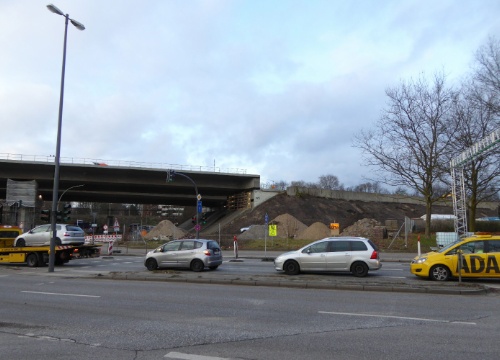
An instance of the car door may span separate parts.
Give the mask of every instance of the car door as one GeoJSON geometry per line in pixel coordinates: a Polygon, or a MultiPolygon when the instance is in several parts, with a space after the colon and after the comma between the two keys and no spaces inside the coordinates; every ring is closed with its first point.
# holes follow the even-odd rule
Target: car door
{"type": "Polygon", "coordinates": [[[326,271],[326,256],[328,249],[328,241],[323,241],[311,245],[302,251],[299,260],[301,270],[308,271],[326,271]]]}
{"type": "Polygon", "coordinates": [[[195,257],[195,253],[196,249],[195,242],[194,240],[184,240],[186,241],[182,241],[180,247],[178,252],[177,250],[177,265],[180,267],[189,267],[192,259],[195,257]]]}
{"type": "Polygon", "coordinates": [[[51,225],[49,224],[45,224],[47,225],[42,225],[35,228],[31,230],[29,234],[26,238],[25,241],[26,241],[26,245],[31,246],[41,246],[45,245],[50,244],[50,230],[51,225]]]}
{"type": "Polygon", "coordinates": [[[486,268],[486,259],[487,257],[484,251],[484,240],[478,240],[476,241],[470,241],[463,244],[449,252],[447,255],[454,255],[451,257],[452,265],[451,273],[455,276],[459,276],[459,257],[457,250],[462,250],[462,260],[460,272],[460,275],[464,277],[484,277],[486,268]]]}
{"type": "Polygon", "coordinates": [[[177,267],[177,258],[178,250],[180,246],[180,241],[173,241],[168,243],[167,243],[162,247],[160,252],[157,254],[156,258],[158,262],[159,267],[177,267]]]}
{"type": "Polygon", "coordinates": [[[350,264],[351,253],[349,240],[334,240],[330,242],[329,253],[328,251],[326,258],[326,265],[328,271],[349,271],[348,264],[350,264]]]}

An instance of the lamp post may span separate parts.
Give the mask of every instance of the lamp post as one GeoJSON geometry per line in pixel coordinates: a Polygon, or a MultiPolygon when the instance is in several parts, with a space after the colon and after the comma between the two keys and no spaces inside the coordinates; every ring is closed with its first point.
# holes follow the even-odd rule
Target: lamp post
{"type": "Polygon", "coordinates": [[[78,187],[82,187],[86,185],[85,184],[82,184],[78,185],[72,186],[66,189],[60,196],[57,202],[57,206],[56,209],[58,212],[59,206],[59,204],[63,196],[66,192],[70,190],[78,187]]]}
{"type": "Polygon", "coordinates": [[[48,272],[54,272],[55,256],[56,226],[56,219],[58,203],[59,182],[60,162],[61,133],[64,89],[65,68],[66,56],[67,31],[68,27],[68,22],[71,22],[77,29],[81,30],[85,29],[84,25],[77,21],[69,18],[69,14],[64,14],[62,11],[52,4],[46,6],[51,12],[65,17],[65,25],[63,49],[63,54],[60,93],[57,138],[55,160],[55,166],[53,186],[51,217],[51,223],[52,235],[50,243],[49,264],[48,272]]]}

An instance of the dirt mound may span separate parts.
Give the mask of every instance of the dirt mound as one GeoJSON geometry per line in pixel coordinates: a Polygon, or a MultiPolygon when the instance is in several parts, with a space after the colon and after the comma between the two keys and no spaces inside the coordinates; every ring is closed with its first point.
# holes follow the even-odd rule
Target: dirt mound
{"type": "Polygon", "coordinates": [[[374,219],[365,218],[356,222],[342,231],[341,236],[355,236],[364,237],[375,241],[381,240],[384,236],[385,227],[381,223],[374,219]]]}
{"type": "MultiPolygon", "coordinates": [[[[277,225],[277,238],[291,238],[298,237],[299,233],[307,229],[307,226],[293,216],[289,214],[281,214],[269,222],[270,225],[277,225]]],[[[268,231],[268,227],[265,225],[252,225],[249,230],[244,232],[238,236],[238,239],[243,240],[264,239],[266,236],[269,237],[269,235],[266,235],[266,231],[268,231]]]]}
{"type": "Polygon", "coordinates": [[[300,232],[297,236],[298,239],[309,240],[313,241],[325,238],[331,236],[331,231],[328,226],[320,222],[315,222],[304,230],[300,232]]]}
{"type": "Polygon", "coordinates": [[[151,240],[155,239],[164,240],[168,240],[181,238],[185,235],[185,231],[181,229],[176,227],[171,221],[167,220],[163,220],[148,233],[144,237],[145,240],[151,240]]]}

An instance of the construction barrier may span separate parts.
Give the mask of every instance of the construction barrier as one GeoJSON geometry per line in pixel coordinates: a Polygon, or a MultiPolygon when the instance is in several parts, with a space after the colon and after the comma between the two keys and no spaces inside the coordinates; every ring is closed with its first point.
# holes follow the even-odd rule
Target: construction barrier
{"type": "MultiPolygon", "coordinates": [[[[94,235],[94,242],[103,242],[101,243],[118,241],[122,240],[122,235],[94,235]]],[[[85,236],[85,243],[88,244],[92,243],[92,236],[85,236]]]]}
{"type": "Polygon", "coordinates": [[[114,255],[113,254],[113,243],[115,242],[111,241],[108,244],[108,256],[114,255]]]}

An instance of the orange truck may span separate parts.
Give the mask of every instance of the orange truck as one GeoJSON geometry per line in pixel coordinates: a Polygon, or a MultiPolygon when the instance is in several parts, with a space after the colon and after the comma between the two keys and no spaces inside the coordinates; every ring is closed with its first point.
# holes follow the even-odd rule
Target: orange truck
{"type": "MultiPolygon", "coordinates": [[[[46,266],[49,261],[50,246],[15,247],[13,246],[15,238],[23,233],[22,229],[16,226],[6,225],[0,225],[0,263],[5,264],[26,264],[30,267],[46,266]]],[[[79,246],[55,246],[55,265],[61,265],[75,258],[88,257],[96,257],[100,256],[100,245],[83,245],[79,246]]]]}

